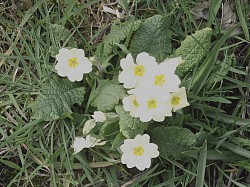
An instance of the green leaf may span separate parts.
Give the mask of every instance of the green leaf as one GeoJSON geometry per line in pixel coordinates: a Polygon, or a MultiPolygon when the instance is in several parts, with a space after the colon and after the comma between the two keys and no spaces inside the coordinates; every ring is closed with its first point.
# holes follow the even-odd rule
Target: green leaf
{"type": "Polygon", "coordinates": [[[181,41],[181,46],[175,51],[174,56],[177,57],[182,57],[183,63],[178,66],[176,72],[179,76],[184,76],[187,72],[192,70],[196,65],[198,63],[207,55],[207,50],[208,52],[211,47],[211,42],[212,30],[209,28],[204,28],[204,29],[196,31],[193,35],[189,35],[182,43],[181,41]]]}
{"type": "Polygon", "coordinates": [[[100,137],[104,140],[111,139],[113,140],[119,132],[119,127],[118,123],[113,123],[105,122],[102,126],[100,132],[100,137]]]}
{"type": "Polygon", "coordinates": [[[198,95],[198,94],[201,90],[206,82],[214,66],[214,64],[218,56],[220,49],[225,42],[231,35],[233,32],[239,25],[238,24],[228,30],[220,39],[215,45],[212,49],[208,54],[203,63],[197,71],[193,78],[193,82],[194,86],[192,92],[193,90],[193,93],[198,95]]]}
{"type": "Polygon", "coordinates": [[[229,104],[232,102],[223,97],[211,96],[213,97],[204,97],[206,96],[201,97],[196,95],[192,93],[188,93],[187,96],[188,94],[188,98],[196,100],[204,101],[213,102],[217,102],[229,104]]]}
{"type": "Polygon", "coordinates": [[[189,149],[196,141],[196,136],[188,129],[180,127],[172,126],[174,127],[156,127],[156,128],[152,130],[152,136],[151,134],[152,142],[153,142],[158,145],[160,154],[166,157],[182,158],[183,157],[182,152],[189,150],[189,149]]]}
{"type": "Polygon", "coordinates": [[[115,108],[116,112],[120,117],[119,123],[120,127],[120,130],[122,133],[126,138],[133,138],[138,134],[143,134],[144,132],[147,128],[148,127],[148,123],[141,122],[139,119],[140,118],[135,118],[130,115],[130,113],[125,111],[122,106],[116,106],[115,108]]]}
{"type": "Polygon", "coordinates": [[[121,132],[115,137],[115,138],[112,144],[112,149],[115,149],[119,147],[124,141],[126,139],[121,132]]]}
{"type": "Polygon", "coordinates": [[[223,80],[223,77],[227,75],[231,66],[235,61],[235,56],[233,55],[229,56],[224,60],[224,63],[223,61],[220,67],[220,65],[215,66],[214,70],[213,75],[211,75],[209,80],[208,81],[206,85],[207,88],[211,88],[213,85],[222,80],[223,80]]]}
{"type": "MultiPolygon", "coordinates": [[[[249,20],[248,18],[247,20],[247,15],[244,15],[243,10],[243,6],[244,8],[243,4],[242,6],[243,2],[239,0],[237,1],[235,1],[236,7],[236,9],[240,23],[244,34],[247,41],[249,41],[250,40],[249,29],[249,20]]],[[[249,14],[248,17],[249,18],[249,14]]]]}
{"type": "Polygon", "coordinates": [[[21,169],[18,165],[13,162],[7,160],[1,159],[0,158],[0,162],[1,162],[7,166],[16,170],[21,170],[21,169]]]}
{"type": "Polygon", "coordinates": [[[249,160],[250,156],[250,151],[247,150],[231,143],[229,142],[224,142],[222,145],[222,146],[235,153],[242,156],[248,158],[249,160]]]}
{"type": "Polygon", "coordinates": [[[135,56],[140,53],[142,52],[146,52],[155,57],[158,62],[160,62],[164,61],[169,54],[171,54],[172,50],[171,43],[171,36],[169,28],[169,23],[170,23],[168,19],[160,15],[156,15],[152,17],[147,19],[142,23],[140,27],[136,32],[131,42],[130,52],[135,56]]]}
{"type": "Polygon", "coordinates": [[[138,29],[141,22],[137,20],[136,21],[134,17],[125,22],[117,24],[112,27],[110,33],[107,35],[106,36],[103,41],[104,45],[104,56],[108,56],[112,51],[112,45],[115,43],[119,43],[127,38],[130,34],[132,32],[138,29]]]}
{"type": "MultiPolygon", "coordinates": [[[[244,157],[230,151],[221,151],[211,150],[207,150],[207,157],[206,159],[211,161],[212,160],[226,160],[224,161],[233,160],[242,160],[246,159],[244,157]]],[[[195,159],[199,159],[198,158],[200,151],[201,150],[190,150],[183,153],[183,154],[193,158],[195,159]]]]}
{"type": "Polygon", "coordinates": [[[123,98],[125,95],[125,91],[122,85],[118,85],[120,84],[116,81],[106,80],[101,80],[98,86],[93,94],[94,94],[94,98],[91,104],[92,106],[97,107],[97,109],[104,112],[105,111],[109,111],[113,109],[118,103],[119,105],[119,100],[123,98]]]}
{"type": "Polygon", "coordinates": [[[76,42],[72,36],[72,34],[69,30],[64,27],[60,25],[54,24],[50,24],[49,27],[50,35],[50,39],[52,43],[52,46],[49,47],[49,51],[54,58],[57,53],[58,55],[58,52],[61,47],[62,46],[66,46],[67,43],[67,46],[75,48],[77,47],[77,43],[76,42]]]}
{"type": "Polygon", "coordinates": [[[84,100],[85,88],[83,87],[78,87],[78,83],[73,83],[67,80],[52,80],[52,81],[45,83],[42,87],[39,95],[34,103],[32,104],[33,116],[34,119],[41,119],[47,121],[53,120],[57,119],[63,115],[70,114],[72,113],[71,108],[72,105],[76,103],[80,105],[83,101],[84,100]]]}
{"type": "Polygon", "coordinates": [[[206,140],[203,144],[202,148],[201,149],[198,162],[197,171],[196,184],[195,186],[203,187],[204,186],[204,182],[206,167],[207,151],[207,142],[206,140]]]}

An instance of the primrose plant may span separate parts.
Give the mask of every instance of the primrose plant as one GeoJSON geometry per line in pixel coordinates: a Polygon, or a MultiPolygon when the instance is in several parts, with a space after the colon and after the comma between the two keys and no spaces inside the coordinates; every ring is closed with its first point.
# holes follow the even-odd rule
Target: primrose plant
{"type": "MultiPolygon", "coordinates": [[[[153,119],[154,121],[161,122],[167,117],[172,116],[172,112],[187,106],[190,104],[187,101],[185,87],[179,88],[181,81],[175,73],[176,68],[182,61],[180,57],[177,58],[167,59],[159,65],[154,57],[145,52],[141,52],[134,60],[131,54],[128,54],[126,58],[121,59],[120,63],[122,70],[118,77],[119,82],[123,84],[124,88],[128,89],[128,95],[122,99],[124,110],[130,112],[131,117],[138,118],[143,122],[148,122],[153,119]]],[[[155,158],[159,155],[158,146],[152,143],[149,143],[149,134],[139,135],[139,134],[133,139],[126,139],[120,148],[122,152],[121,162],[127,165],[128,168],[137,167],[140,171],[150,167],[151,162],[151,158],[155,158]]],[[[58,62],[55,66],[59,76],[67,76],[70,81],[82,81],[84,73],[90,73],[92,70],[92,65],[89,59],[85,55],[83,50],[74,48],[69,50],[63,47],[56,56],[58,62]]],[[[87,121],[84,126],[83,131],[84,135],[89,134],[85,137],[76,137],[73,146],[75,153],[79,152],[84,148],[89,148],[98,145],[103,145],[107,142],[96,138],[88,133],[96,126],[96,122],[104,122],[106,119],[105,113],[96,110],[92,116],[94,118],[87,121]]]]}
{"type": "Polygon", "coordinates": [[[33,105],[33,118],[48,121],[63,119],[71,120],[75,126],[77,136],[73,136],[72,148],[75,154],[83,154],[82,150],[87,148],[91,151],[97,149],[108,155],[116,155],[111,159],[117,159],[114,165],[120,162],[130,168],[136,167],[140,170],[144,170],[152,165],[151,159],[160,156],[178,158],[182,158],[182,153],[190,149],[197,141],[196,135],[188,129],[180,126],[176,127],[169,125],[180,116],[184,117],[189,105],[185,86],[188,84],[183,82],[183,77],[195,67],[206,55],[204,48],[209,51],[211,44],[211,29],[207,28],[195,32],[192,37],[188,36],[175,51],[172,50],[170,32],[167,27],[165,17],[156,15],[142,22],[133,18],[112,27],[110,32],[97,47],[93,56],[88,57],[89,52],[77,48],[72,38],[67,39],[72,45],[62,48],[54,46],[58,52],[53,55],[56,59],[55,70],[61,78],[57,77],[42,85],[39,95],[33,105]],[[125,39],[130,40],[129,45],[122,44],[125,39]],[[198,52],[195,56],[190,52],[190,48],[198,52]],[[82,107],[72,110],[76,103],[82,107]],[[81,116],[79,123],[75,116],[81,116]],[[122,50],[117,49],[117,43],[122,50]],[[202,43],[204,47],[200,47],[202,43]]]}

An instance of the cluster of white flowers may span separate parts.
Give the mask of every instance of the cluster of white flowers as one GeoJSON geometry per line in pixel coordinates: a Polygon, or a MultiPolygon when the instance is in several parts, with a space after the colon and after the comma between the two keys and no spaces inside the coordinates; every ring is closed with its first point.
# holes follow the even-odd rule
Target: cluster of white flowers
{"type": "Polygon", "coordinates": [[[131,54],[129,54],[121,60],[120,64],[123,71],[119,75],[118,80],[123,84],[125,88],[130,89],[128,92],[130,95],[124,98],[123,101],[125,111],[129,111],[132,117],[139,117],[142,122],[147,122],[152,119],[158,122],[164,121],[166,116],[172,116],[172,112],[187,106],[190,104],[187,101],[186,92],[184,87],[178,88],[181,82],[179,78],[175,73],[176,68],[183,60],[179,57],[177,58],[167,59],[163,62],[159,64],[156,62],[155,58],[149,55],[148,53],[143,52],[138,54],[135,61],[134,60],[131,54]]]}

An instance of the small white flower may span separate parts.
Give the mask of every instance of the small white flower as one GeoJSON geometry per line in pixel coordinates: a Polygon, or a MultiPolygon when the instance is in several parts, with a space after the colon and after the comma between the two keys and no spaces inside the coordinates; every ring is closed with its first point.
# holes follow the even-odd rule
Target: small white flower
{"type": "Polygon", "coordinates": [[[183,88],[180,88],[178,92],[172,93],[171,94],[171,99],[169,103],[168,101],[168,106],[172,108],[174,112],[178,110],[187,106],[189,106],[189,104],[187,100],[186,92],[185,87],[181,87],[183,88]]]}
{"type": "Polygon", "coordinates": [[[154,57],[150,56],[149,55],[149,54],[145,52],[141,52],[143,53],[138,54],[135,63],[132,56],[133,55],[129,54],[126,57],[126,58],[121,59],[120,65],[123,70],[119,75],[118,80],[120,81],[118,82],[124,83],[124,87],[127,88],[134,88],[140,81],[143,77],[152,75],[152,71],[154,71],[158,65],[154,57]]]}
{"type": "Polygon", "coordinates": [[[58,62],[55,67],[55,68],[58,72],[58,76],[59,75],[63,77],[67,76],[71,82],[77,81],[81,81],[83,79],[83,75],[84,73],[88,73],[92,71],[92,64],[90,61],[85,55],[84,51],[81,49],[75,49],[77,48],[69,49],[63,48],[59,50],[59,54],[56,55],[56,58],[58,62]]]}
{"type": "Polygon", "coordinates": [[[84,125],[83,129],[83,133],[84,135],[89,133],[96,125],[96,123],[94,119],[89,119],[91,120],[87,120],[84,125]]]}
{"type": "Polygon", "coordinates": [[[103,145],[107,142],[105,141],[102,142],[101,140],[94,137],[90,135],[88,135],[87,134],[86,139],[82,137],[75,137],[75,140],[72,146],[74,150],[74,152],[75,154],[79,152],[84,148],[88,148],[93,147],[99,145],[103,145]]]}
{"type": "Polygon", "coordinates": [[[172,116],[172,107],[167,104],[171,97],[169,92],[161,93],[154,89],[145,90],[143,89],[134,89],[129,91],[130,94],[135,94],[136,96],[136,100],[138,104],[137,110],[133,110],[133,117],[139,117],[142,122],[147,122],[151,120],[152,119],[155,121],[159,122],[164,121],[166,115],[167,116],[172,116]]]}
{"type": "Polygon", "coordinates": [[[149,89],[155,89],[159,92],[163,92],[163,94],[167,92],[177,92],[179,89],[179,85],[181,82],[181,81],[177,75],[175,73],[176,68],[178,64],[176,61],[179,60],[181,60],[181,58],[176,58],[172,59],[169,59],[161,63],[157,66],[156,67],[155,71],[152,71],[152,76],[146,76],[143,78],[138,86],[139,87],[143,87],[149,89]]]}
{"type": "Polygon", "coordinates": [[[96,122],[105,122],[106,121],[106,117],[104,113],[100,111],[95,111],[93,115],[92,116],[96,122]]]}
{"type": "Polygon", "coordinates": [[[139,103],[138,103],[135,95],[132,95],[128,96],[124,98],[123,99],[122,101],[124,106],[123,106],[125,111],[130,111],[130,115],[133,117],[135,117],[134,114],[138,108],[139,107],[139,103]]]}
{"type": "Polygon", "coordinates": [[[126,164],[128,168],[136,167],[137,168],[142,171],[143,170],[145,170],[145,168],[149,168],[151,164],[151,158],[155,158],[159,156],[158,146],[156,144],[150,143],[150,139],[149,135],[146,134],[142,135],[138,135],[133,139],[126,139],[122,145],[121,144],[120,148],[123,153],[121,159],[122,164],[126,164]]]}

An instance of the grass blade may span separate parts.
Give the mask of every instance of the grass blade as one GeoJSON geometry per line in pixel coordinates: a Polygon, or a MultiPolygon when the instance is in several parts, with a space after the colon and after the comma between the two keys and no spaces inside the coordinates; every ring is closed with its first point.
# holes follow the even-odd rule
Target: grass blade
{"type": "Polygon", "coordinates": [[[249,31],[249,30],[247,26],[246,20],[243,14],[242,7],[242,2],[239,0],[237,1],[235,1],[237,14],[238,14],[238,17],[240,21],[241,26],[245,36],[246,40],[248,40],[248,41],[250,40],[249,31]]]}
{"type": "Polygon", "coordinates": [[[215,20],[217,14],[221,5],[222,1],[223,0],[212,0],[210,4],[209,10],[208,23],[207,22],[208,27],[211,27],[213,23],[215,20]]]}
{"type": "Polygon", "coordinates": [[[202,148],[201,149],[199,157],[197,170],[196,185],[198,187],[203,187],[204,185],[204,179],[206,166],[207,152],[207,142],[206,140],[203,144],[202,148]]]}
{"type": "Polygon", "coordinates": [[[209,76],[213,68],[218,55],[220,49],[225,42],[230,36],[232,33],[239,25],[237,24],[225,33],[222,37],[216,44],[210,52],[202,65],[195,75],[193,81],[194,86],[193,89],[193,93],[197,95],[199,95],[198,94],[205,84],[207,79],[209,76]]]}

